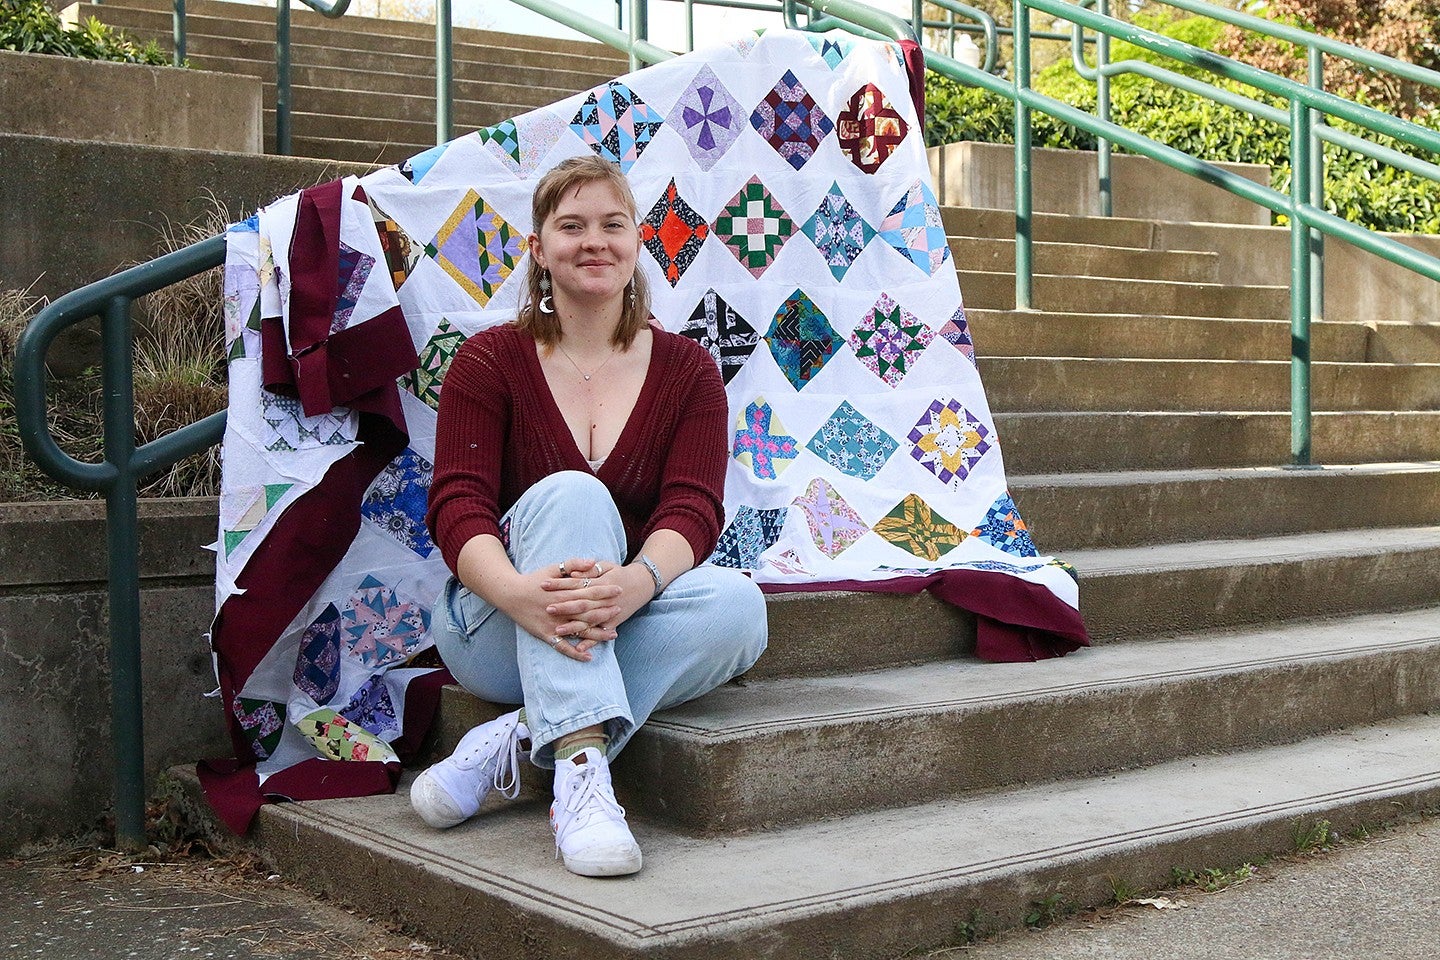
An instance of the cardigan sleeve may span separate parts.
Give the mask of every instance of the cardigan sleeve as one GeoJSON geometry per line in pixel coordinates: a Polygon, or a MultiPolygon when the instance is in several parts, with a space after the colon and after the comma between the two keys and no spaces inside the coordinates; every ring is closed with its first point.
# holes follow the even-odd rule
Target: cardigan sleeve
{"type": "Polygon", "coordinates": [[[679,408],[676,425],[662,464],[657,507],[641,533],[641,542],[656,529],[672,529],[689,541],[697,565],[705,561],[715,548],[724,518],[723,493],[726,466],[728,403],[719,371],[709,354],[688,339],[677,337],[676,371],[667,378],[672,392],[670,399],[679,408]]]}
{"type": "Polygon", "coordinates": [[[498,500],[501,483],[502,457],[513,400],[498,357],[486,345],[487,338],[477,337],[465,342],[450,365],[443,385],[436,424],[434,469],[429,495],[427,523],[447,565],[454,572],[461,549],[475,536],[487,534],[500,538],[498,500]]]}

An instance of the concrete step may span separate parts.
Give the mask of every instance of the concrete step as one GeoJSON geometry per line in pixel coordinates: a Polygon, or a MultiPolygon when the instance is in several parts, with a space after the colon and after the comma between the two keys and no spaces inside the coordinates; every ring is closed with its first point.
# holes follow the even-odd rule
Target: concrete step
{"type": "MultiPolygon", "coordinates": [[[[298,86],[292,88],[292,125],[297,124],[299,115],[319,131],[310,135],[335,138],[337,133],[356,131],[363,135],[354,139],[372,138],[380,142],[405,138],[396,136],[396,131],[409,132],[417,123],[428,127],[425,135],[433,146],[435,107],[434,96],[422,96],[366,94],[351,98],[344,92],[322,87],[298,86]],[[372,105],[385,112],[372,112],[367,108],[372,105]]],[[[457,136],[530,111],[534,106],[512,100],[483,100],[461,99],[453,102],[451,115],[457,136]]],[[[266,130],[273,128],[274,116],[272,98],[263,111],[266,130]]],[[[273,98],[273,87],[265,85],[264,96],[273,98]]]]}
{"type": "MultiPolygon", "coordinates": [[[[979,363],[991,409],[1004,412],[1128,410],[1169,411],[1241,410],[1280,411],[1290,408],[1290,364],[1285,361],[1236,361],[1026,357],[981,357],[979,363]]],[[[1433,364],[1396,365],[1339,363],[1314,363],[1311,369],[1313,407],[1317,410],[1431,410],[1440,408],[1440,366],[1433,364]]]]}
{"type": "MultiPolygon", "coordinates": [[[[368,141],[311,137],[297,134],[292,136],[292,154],[296,156],[381,165],[393,165],[410,158],[433,146],[433,135],[427,142],[415,143],[376,143],[368,141]]],[[[274,151],[273,136],[266,135],[266,151],[274,151]]]]}
{"type": "MultiPolygon", "coordinates": [[[[297,5],[292,11],[292,40],[329,45],[369,43],[371,39],[429,41],[433,53],[434,24],[386,18],[366,18],[350,13],[334,20],[297,5]]],[[[274,36],[275,15],[273,7],[220,0],[188,0],[187,5],[187,33],[205,36],[274,36]]],[[[452,32],[456,46],[489,46],[546,51],[558,55],[588,58],[626,65],[627,57],[601,42],[524,35],[457,26],[452,32]]],[[[147,17],[146,23],[157,25],[157,35],[170,36],[172,5],[168,0],[126,0],[122,3],[105,3],[103,11],[92,4],[78,3],[64,9],[63,14],[86,16],[147,17]]]]}
{"type": "MultiPolygon", "coordinates": [[[[406,101],[414,99],[426,102],[427,116],[433,116],[435,91],[434,76],[404,76],[366,69],[294,64],[292,68],[292,92],[297,98],[294,103],[297,107],[303,104],[298,98],[302,91],[315,91],[306,109],[355,117],[404,118],[415,111],[406,101]],[[399,97],[406,97],[398,111],[387,105],[399,97]]],[[[501,102],[518,104],[526,111],[570,96],[586,87],[565,88],[533,83],[459,79],[453,84],[452,92],[456,101],[501,102]]],[[[227,63],[233,66],[232,72],[261,77],[267,106],[274,107],[274,64],[262,61],[205,61],[204,69],[222,69],[218,64],[227,63]]]]}
{"type": "MultiPolygon", "coordinates": [[[[1283,535],[1251,540],[1213,540],[1143,547],[1073,550],[1061,555],[1078,569],[1082,613],[1096,645],[1122,641],[1126,644],[1211,630],[1262,629],[1292,621],[1422,607],[1440,598],[1440,526],[1428,526],[1283,535]]],[[[747,675],[747,680],[827,676],[954,659],[974,652],[974,616],[928,596],[865,592],[794,593],[767,595],[770,642],[767,652],[747,675]]]]}
{"type": "MultiPolygon", "coordinates": [[[[972,309],[966,308],[978,355],[985,357],[1048,356],[1169,359],[1282,360],[1290,357],[1291,335],[1288,320],[1215,319],[1200,317],[972,309]]],[[[1387,358],[1372,355],[1373,330],[1364,324],[1318,322],[1312,325],[1312,354],[1316,360],[1357,363],[1387,358]]],[[[1422,351],[1414,346],[1402,362],[1414,362],[1422,351]]]]}
{"type": "MultiPolygon", "coordinates": [[[[361,57],[390,67],[399,73],[404,66],[427,71],[433,79],[436,50],[433,35],[421,37],[390,36],[335,28],[334,21],[325,21],[319,26],[292,25],[292,62],[341,67],[361,57]]],[[[533,38],[495,32],[482,42],[462,42],[457,38],[452,45],[452,61],[457,71],[481,65],[500,70],[555,71],[604,80],[628,71],[628,59],[605,55],[611,48],[598,46],[595,55],[549,50],[533,38]]],[[[191,17],[187,19],[187,57],[202,56],[273,62],[275,51],[274,24],[191,17]]],[[[133,35],[153,38],[166,51],[173,50],[171,16],[112,8],[107,4],[102,18],[133,35]]]]}
{"type": "Polygon", "coordinates": [[[693,833],[742,832],[816,819],[816,784],[825,783],[823,817],[934,801],[944,797],[1157,763],[1192,754],[1249,748],[1430,710],[1440,705],[1440,608],[1398,615],[1381,615],[1320,624],[1292,624],[1264,631],[1100,648],[1024,667],[960,660],[843,676],[762,681],[727,687],[651,719],[632,740],[616,767],[617,789],[625,806],[693,833]]]}
{"type": "MultiPolygon", "coordinates": [[[[1149,469],[1182,469],[1288,464],[1291,427],[1289,413],[1239,412],[1174,413],[1168,412],[998,413],[994,419],[1002,441],[1007,468],[1012,474],[1149,469]]],[[[1313,461],[1323,464],[1440,460],[1440,412],[1430,411],[1319,412],[1312,417],[1313,461]]]]}
{"type": "MultiPolygon", "coordinates": [[[[880,960],[965,940],[974,930],[1019,925],[1037,903],[1055,897],[1077,907],[1111,899],[1116,878],[1139,889],[1166,884],[1173,868],[1204,869],[1294,849],[1296,829],[1324,818],[1339,833],[1440,803],[1440,718],[1414,717],[1281,746],[1177,760],[1146,769],[856,815],[738,837],[696,839],[638,819],[634,830],[647,858],[644,871],[624,881],[598,882],[569,875],[554,859],[542,804],[521,804],[443,833],[427,828],[410,812],[403,785],[399,795],[267,806],[260,812],[255,840],[286,876],[314,890],[403,924],[455,950],[498,960],[570,955],[596,958],[880,960]]],[[[814,784],[811,804],[823,811],[827,788],[814,784]]],[[[1044,739],[1040,731],[1025,744],[1029,756],[1044,739]]]]}
{"type": "MultiPolygon", "coordinates": [[[[1277,319],[1288,318],[1289,288],[1274,286],[1231,286],[1215,284],[1036,274],[1033,278],[1034,305],[1037,309],[1055,312],[1150,315],[1155,314],[1212,318],[1277,319]]],[[[1015,308],[1014,274],[1010,272],[987,272],[957,269],[965,302],[978,308],[1006,310],[1015,308]]]]}
{"type": "MultiPolygon", "coordinates": [[[[1121,218],[1083,217],[1044,213],[1036,213],[1033,218],[1035,241],[1082,244],[1148,249],[1156,249],[1157,225],[1155,221],[1121,218]]],[[[1014,240],[1016,232],[1014,210],[1007,210],[946,206],[941,208],[942,219],[947,235],[1014,240]]],[[[1205,250],[1209,248],[1194,246],[1191,250],[1205,250]]]]}
{"type": "MultiPolygon", "coordinates": [[[[291,69],[293,84],[322,86],[333,89],[361,92],[428,94],[433,101],[435,89],[434,58],[430,57],[406,57],[397,63],[394,57],[380,57],[365,51],[323,51],[320,47],[295,51],[291,69]],[[322,56],[306,56],[307,52],[327,54],[322,56]]],[[[606,83],[613,75],[567,70],[551,70],[538,63],[532,66],[500,66],[484,61],[455,61],[451,93],[460,99],[481,99],[532,90],[545,91],[550,99],[526,96],[540,104],[606,83]]],[[[188,60],[195,68],[260,77],[269,86],[276,79],[273,51],[268,54],[257,41],[257,49],[243,56],[214,52],[204,47],[189,53],[188,60]]]]}
{"type": "Polygon", "coordinates": [[[1440,525],[1401,528],[1344,530],[1250,539],[1226,539],[1125,548],[1069,551],[1064,558],[1075,566],[1081,578],[1081,606],[1091,638],[1098,643],[1143,640],[1212,630],[1425,606],[1440,597],[1440,525]]]}
{"type": "Polygon", "coordinates": [[[1256,537],[1350,529],[1413,526],[1440,523],[1440,462],[1335,466],[1320,470],[1292,470],[1277,466],[1199,470],[1072,473],[1032,476],[1010,474],[1009,487],[1037,545],[1047,553],[1065,555],[1071,550],[1145,545],[1225,538],[1239,532],[1256,537]]]}
{"type": "MultiPolygon", "coordinates": [[[[1213,283],[1217,278],[1217,255],[1211,252],[1157,251],[1139,248],[1104,246],[1094,244],[1038,242],[1034,245],[1035,268],[1038,273],[1098,277],[1116,277],[1184,282],[1213,283]]],[[[950,245],[955,264],[959,269],[993,272],[1013,272],[1015,263],[1015,241],[1010,238],[993,238],[952,236],[950,245]]]]}
{"type": "Polygon", "coordinates": [[[1440,323],[1403,323],[1383,322],[1372,325],[1370,359],[1384,362],[1407,363],[1431,363],[1440,361],[1440,323]]]}

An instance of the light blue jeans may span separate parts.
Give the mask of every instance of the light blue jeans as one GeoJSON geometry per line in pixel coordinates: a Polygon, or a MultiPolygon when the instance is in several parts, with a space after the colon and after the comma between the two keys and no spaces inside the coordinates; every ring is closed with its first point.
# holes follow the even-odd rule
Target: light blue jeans
{"type": "MultiPolygon", "coordinates": [[[[437,602],[432,626],[437,648],[459,684],[479,698],[502,704],[523,703],[532,737],[532,762],[553,769],[554,742],[569,733],[603,723],[612,759],[653,712],[694,699],[748,670],[765,650],[768,634],[765,604],[759,588],[739,571],[707,565],[694,568],[669,583],[664,592],[619,626],[616,640],[593,646],[589,663],[570,659],[521,629],[509,618],[451,577],[437,602]]],[[[594,558],[606,565],[625,562],[626,540],[622,522],[607,488],[592,474],[569,470],[549,476],[525,492],[501,522],[508,531],[507,553],[517,570],[524,574],[574,558],[594,558]]]]}

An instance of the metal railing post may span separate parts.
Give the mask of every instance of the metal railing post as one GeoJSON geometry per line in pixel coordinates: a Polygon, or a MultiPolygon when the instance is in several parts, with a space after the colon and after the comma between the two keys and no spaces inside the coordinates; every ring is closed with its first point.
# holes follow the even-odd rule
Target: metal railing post
{"type": "MultiPolygon", "coordinates": [[[[1097,167],[1099,214],[1104,217],[1112,217],[1113,211],[1112,146],[1107,138],[1101,137],[1097,140],[1097,167]]],[[[1099,31],[1096,42],[1097,81],[1097,111],[1101,121],[1110,122],[1111,116],[1110,78],[1105,68],[1109,61],[1109,35],[1099,31]]],[[[1109,0],[1099,0],[1098,9],[1102,15],[1109,16],[1109,0]]]]}
{"type": "Polygon", "coordinates": [[[686,51],[694,51],[694,0],[683,0],[683,6],[686,24],[686,51]]]}
{"type": "Polygon", "coordinates": [[[291,19],[290,0],[277,0],[276,9],[276,81],[275,126],[276,151],[278,155],[287,156],[291,154],[291,138],[290,107],[291,93],[290,70],[290,23],[291,19]]]}
{"type": "Polygon", "coordinates": [[[1290,302],[1292,347],[1291,366],[1291,458],[1293,467],[1311,466],[1311,287],[1311,230],[1303,218],[1302,210],[1310,201],[1312,111],[1297,100],[1290,103],[1291,134],[1290,230],[1291,234],[1291,283],[1290,302]]]}
{"type": "Polygon", "coordinates": [[[1016,232],[1015,267],[1015,307],[1019,310],[1033,309],[1033,210],[1031,149],[1032,129],[1030,111],[1020,93],[1028,89],[1031,81],[1030,34],[1026,0],[1014,0],[1014,60],[1016,100],[1014,116],[1015,161],[1014,184],[1016,232]]]}
{"type": "Polygon", "coordinates": [[[436,145],[448,142],[453,136],[452,112],[453,108],[453,21],[451,0],[436,0],[436,145]]]}
{"type": "Polygon", "coordinates": [[[186,47],[187,41],[186,9],[185,0],[173,0],[173,21],[172,28],[173,52],[173,64],[178,67],[184,66],[187,53],[186,47]]]}
{"type": "Polygon", "coordinates": [[[106,461],[118,470],[117,480],[107,491],[107,521],[110,641],[109,658],[112,700],[112,735],[115,757],[114,788],[117,845],[127,850],[145,847],[145,800],[143,708],[140,644],[140,614],[138,558],[138,493],[132,466],[135,450],[130,297],[116,296],[108,302],[102,324],[104,445],[106,461]]]}
{"type": "MultiPolygon", "coordinates": [[[[1311,320],[1321,320],[1325,316],[1325,237],[1322,231],[1312,228],[1310,239],[1310,280],[1311,320]]],[[[1324,147],[1315,128],[1325,119],[1318,111],[1311,109],[1309,120],[1311,133],[1310,146],[1310,191],[1308,199],[1311,205],[1320,210],[1325,210],[1325,181],[1326,175],[1324,147]]],[[[1324,91],[1324,53],[1313,46],[1308,50],[1308,82],[1312,88],[1324,91]]]]}

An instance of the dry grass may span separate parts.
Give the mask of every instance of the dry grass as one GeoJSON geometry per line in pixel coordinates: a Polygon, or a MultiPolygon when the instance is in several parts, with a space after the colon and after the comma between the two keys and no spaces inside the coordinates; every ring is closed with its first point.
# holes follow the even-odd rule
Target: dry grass
{"type": "MultiPolygon", "coordinates": [[[[134,387],[136,443],[144,444],[225,408],[227,400],[220,268],[216,268],[141,298],[135,305],[134,387]]],[[[22,329],[44,304],[24,291],[0,290],[0,502],[84,498],[94,495],[69,489],[45,476],[22,452],[13,407],[13,370],[15,346],[22,329]]],[[[100,375],[93,369],[74,378],[49,380],[49,427],[63,450],[82,461],[103,459],[103,421],[100,402],[100,375]]],[[[214,496],[219,490],[219,450],[214,448],[185,459],[145,481],[139,490],[142,496],[214,496]]],[[[224,206],[212,198],[210,211],[196,223],[168,224],[160,233],[158,255],[219,234],[232,220],[224,206]]]]}

